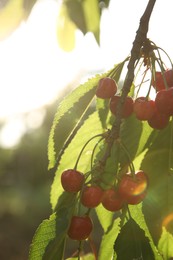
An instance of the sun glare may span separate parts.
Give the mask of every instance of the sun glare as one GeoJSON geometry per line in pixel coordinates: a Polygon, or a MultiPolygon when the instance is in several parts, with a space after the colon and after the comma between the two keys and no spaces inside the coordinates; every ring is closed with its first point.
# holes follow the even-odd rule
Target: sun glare
{"type": "MultiPolygon", "coordinates": [[[[111,68],[114,64],[124,59],[129,54],[131,47],[139,21],[140,16],[144,10],[147,0],[141,5],[138,0],[134,0],[133,6],[138,10],[137,16],[132,7],[130,2],[124,0],[120,1],[110,1],[110,8],[104,12],[101,21],[101,47],[99,48],[90,32],[84,37],[82,33],[78,31],[76,33],[76,47],[72,52],[66,53],[58,47],[57,38],[57,18],[60,1],[50,0],[43,0],[36,3],[28,19],[24,22],[7,38],[0,42],[0,84],[1,88],[0,103],[0,122],[3,120],[10,121],[12,116],[34,110],[57,99],[58,95],[65,89],[63,88],[80,76],[81,81],[86,79],[86,75],[91,74],[111,68]]],[[[163,1],[158,2],[157,13],[154,11],[151,21],[151,31],[149,31],[159,45],[161,43],[165,44],[167,51],[172,50],[172,38],[165,42],[163,38],[169,39],[168,32],[163,29],[163,37],[156,28],[161,24],[162,28],[172,21],[172,16],[167,15],[160,24],[160,16],[164,9],[164,5],[159,9],[163,1]]],[[[172,6],[169,2],[170,8],[166,5],[166,10],[170,12],[172,6]]]]}

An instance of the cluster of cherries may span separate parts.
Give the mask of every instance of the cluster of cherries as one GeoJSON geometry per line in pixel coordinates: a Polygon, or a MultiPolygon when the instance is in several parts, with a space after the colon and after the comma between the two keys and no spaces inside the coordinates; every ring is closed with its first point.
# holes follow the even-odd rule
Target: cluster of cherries
{"type": "MultiPolygon", "coordinates": [[[[122,209],[127,204],[135,205],[141,202],[145,197],[148,183],[148,179],[146,174],[142,171],[138,171],[134,173],[128,173],[122,176],[122,177],[116,186],[112,186],[111,188],[104,190],[97,184],[92,183],[87,185],[85,182],[85,175],[75,169],[67,169],[62,173],[61,178],[61,183],[63,188],[66,192],[75,193],[80,192],[80,203],[85,207],[89,209],[97,207],[101,203],[105,209],[114,212],[122,209]]],[[[71,222],[68,231],[68,235],[71,239],[76,240],[84,240],[88,238],[93,228],[93,223],[88,213],[87,215],[81,216],[76,215],[71,218],[71,222]]]]}
{"type": "MultiPolygon", "coordinates": [[[[156,91],[156,95],[155,100],[152,100],[147,97],[138,97],[134,100],[129,96],[127,96],[122,107],[121,114],[122,118],[126,118],[130,116],[134,112],[138,120],[147,121],[150,126],[155,129],[163,129],[168,125],[170,117],[173,115],[173,70],[170,69],[163,72],[156,72],[155,77],[152,81],[152,84],[156,91]]],[[[96,92],[96,97],[104,99],[111,99],[109,104],[111,112],[116,116],[117,110],[117,105],[121,96],[117,94],[117,84],[112,78],[106,77],[100,80],[97,87],[96,92]]]]}

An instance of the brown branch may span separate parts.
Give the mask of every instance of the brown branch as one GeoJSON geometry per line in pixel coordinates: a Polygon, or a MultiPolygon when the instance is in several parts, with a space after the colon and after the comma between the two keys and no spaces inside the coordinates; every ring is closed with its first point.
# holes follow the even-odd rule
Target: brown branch
{"type": "Polygon", "coordinates": [[[136,33],[136,35],[131,51],[131,56],[127,67],[128,69],[124,83],[122,90],[122,94],[117,109],[116,113],[116,117],[114,125],[112,126],[110,140],[106,151],[102,159],[101,160],[101,165],[105,165],[107,159],[110,155],[112,146],[115,140],[118,140],[120,135],[121,119],[121,113],[122,107],[132,85],[134,78],[135,65],[136,61],[140,58],[140,52],[147,38],[148,29],[149,25],[149,21],[155,4],[156,0],[149,0],[148,4],[140,20],[139,28],[138,29],[136,33]]]}

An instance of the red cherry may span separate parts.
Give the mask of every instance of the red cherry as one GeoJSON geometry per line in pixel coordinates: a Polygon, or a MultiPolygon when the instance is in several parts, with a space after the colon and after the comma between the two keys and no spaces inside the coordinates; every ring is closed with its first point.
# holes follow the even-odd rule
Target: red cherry
{"type": "Polygon", "coordinates": [[[121,198],[127,202],[129,204],[130,204],[134,205],[139,203],[143,200],[146,195],[146,191],[148,183],[148,179],[146,175],[143,171],[139,171],[135,173],[135,177],[133,177],[130,173],[123,176],[118,185],[118,192],[121,198]]]}
{"type": "Polygon", "coordinates": [[[134,110],[135,116],[136,114],[137,119],[142,120],[149,120],[154,114],[156,109],[155,104],[156,103],[152,100],[148,100],[144,97],[140,97],[135,100],[133,108],[134,110]]]}
{"type": "MultiPolygon", "coordinates": [[[[166,88],[164,81],[164,79],[162,73],[159,71],[155,73],[155,83],[154,80],[152,84],[156,89],[158,91],[162,90],[166,88]]],[[[167,83],[168,88],[173,86],[173,69],[169,69],[165,71],[164,72],[164,76],[167,83]]]]}
{"type": "Polygon", "coordinates": [[[165,114],[161,113],[160,112],[156,110],[156,111],[153,116],[153,117],[148,120],[148,123],[152,128],[160,130],[165,128],[168,125],[169,121],[169,116],[165,114]]]}
{"type": "Polygon", "coordinates": [[[98,98],[107,99],[112,98],[110,97],[114,96],[117,91],[117,86],[115,81],[111,78],[106,77],[106,78],[99,79],[101,80],[99,81],[98,86],[96,90],[96,95],[98,98]]]}
{"type": "Polygon", "coordinates": [[[90,217],[88,216],[73,216],[71,220],[71,222],[68,231],[68,235],[71,239],[76,240],[83,240],[87,239],[92,231],[93,227],[93,223],[90,217]]]}
{"type": "Polygon", "coordinates": [[[81,196],[81,202],[85,207],[92,208],[97,207],[100,203],[102,199],[103,194],[103,190],[98,186],[85,186],[83,190],[81,196]]]}
{"type": "Polygon", "coordinates": [[[84,182],[84,175],[80,172],[76,170],[72,169],[67,169],[69,170],[66,170],[62,173],[61,177],[61,181],[62,187],[63,187],[65,191],[70,192],[76,192],[80,191],[84,182]]]}
{"type": "Polygon", "coordinates": [[[159,112],[163,113],[169,116],[173,115],[173,87],[170,87],[172,88],[162,90],[158,92],[157,93],[155,100],[155,103],[159,112]]]}
{"type": "Polygon", "coordinates": [[[124,201],[122,199],[119,195],[117,191],[116,190],[112,188],[113,189],[109,189],[105,191],[102,199],[102,203],[103,207],[110,211],[112,211],[112,212],[120,210],[123,206],[124,201]]]}
{"type": "MultiPolygon", "coordinates": [[[[126,118],[130,116],[133,112],[133,99],[131,97],[127,96],[124,103],[122,107],[122,118],[126,118]]],[[[112,97],[110,101],[110,109],[113,114],[116,115],[117,107],[118,103],[120,99],[120,96],[116,95],[117,96],[112,97]]]]}

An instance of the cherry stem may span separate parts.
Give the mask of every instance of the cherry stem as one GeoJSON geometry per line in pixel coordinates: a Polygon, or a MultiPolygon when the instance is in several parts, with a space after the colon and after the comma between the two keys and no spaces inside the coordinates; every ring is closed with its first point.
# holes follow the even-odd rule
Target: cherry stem
{"type": "Polygon", "coordinates": [[[129,163],[130,170],[132,174],[132,175],[135,179],[135,168],[130,155],[128,150],[127,149],[125,145],[122,141],[122,140],[119,141],[121,148],[122,146],[123,150],[125,153],[128,159],[129,163]]]}
{"type": "Polygon", "coordinates": [[[94,255],[95,260],[97,260],[97,258],[98,260],[96,247],[93,240],[89,235],[89,238],[88,238],[91,249],[94,255]]]}
{"type": "Polygon", "coordinates": [[[74,169],[76,170],[80,159],[83,152],[86,147],[89,143],[91,141],[95,138],[101,136],[102,136],[103,139],[103,134],[99,134],[97,135],[96,135],[90,138],[85,144],[82,148],[79,154],[75,164],[74,169]]]}
{"type": "Polygon", "coordinates": [[[96,149],[99,144],[105,137],[103,137],[105,136],[101,137],[95,145],[92,151],[91,160],[91,170],[93,167],[94,154],[96,149]]]}

